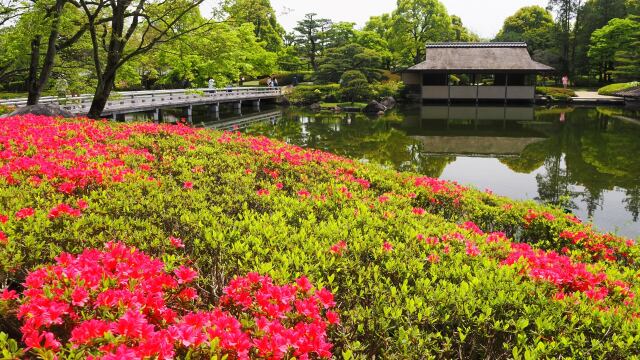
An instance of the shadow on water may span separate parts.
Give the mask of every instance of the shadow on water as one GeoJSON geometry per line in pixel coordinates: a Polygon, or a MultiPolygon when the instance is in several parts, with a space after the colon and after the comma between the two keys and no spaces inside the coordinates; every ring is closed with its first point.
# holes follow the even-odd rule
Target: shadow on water
{"type": "MultiPolygon", "coordinates": [[[[217,116],[205,107],[193,109],[193,126],[227,129],[238,128],[249,134],[266,136],[302,146],[319,149],[367,162],[374,162],[399,170],[410,171],[456,181],[517,199],[532,199],[561,206],[571,210],[581,218],[591,218],[598,228],[634,238],[640,237],[640,112],[621,108],[591,107],[562,108],[447,106],[416,106],[399,108],[380,117],[368,117],[362,114],[325,112],[317,113],[295,108],[283,109],[273,107],[260,109],[242,108],[242,116],[233,108],[223,108],[217,116]]],[[[175,121],[185,116],[178,109],[165,112],[168,121],[175,121]]]]}

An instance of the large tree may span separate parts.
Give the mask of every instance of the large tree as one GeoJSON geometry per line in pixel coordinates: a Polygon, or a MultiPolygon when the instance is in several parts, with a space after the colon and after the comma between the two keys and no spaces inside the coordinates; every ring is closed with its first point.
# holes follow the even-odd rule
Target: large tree
{"type": "MultiPolygon", "coordinates": [[[[615,69],[616,55],[620,56],[620,52],[626,52],[631,54],[638,53],[637,47],[634,49],[640,41],[640,22],[630,19],[611,19],[607,25],[593,32],[591,39],[591,43],[588,55],[592,62],[598,65],[599,81],[611,81],[611,71],[615,69]]],[[[627,67],[627,72],[630,78],[634,73],[627,67]]],[[[633,62],[625,64],[628,66],[633,62]]]]}
{"type": "Polygon", "coordinates": [[[134,58],[151,50],[157,45],[175,40],[187,34],[204,29],[210,24],[206,21],[198,21],[201,19],[198,8],[204,0],[80,0],[79,2],[85,14],[88,25],[88,29],[92,44],[92,58],[98,82],[96,87],[92,104],[88,116],[94,118],[99,118],[104,110],[110,94],[114,87],[118,70],[134,58]]]}
{"type": "Polygon", "coordinates": [[[226,20],[239,25],[246,23],[253,23],[255,34],[259,41],[264,42],[266,49],[273,52],[277,51],[281,48],[283,41],[284,29],[277,21],[276,14],[271,5],[270,0],[224,0],[222,8],[227,16],[226,20]]]}
{"type": "Polygon", "coordinates": [[[459,16],[453,15],[451,17],[451,30],[450,41],[461,42],[477,42],[481,40],[478,35],[472,32],[464,26],[462,20],[459,16]]]}
{"type": "Polygon", "coordinates": [[[575,37],[574,30],[581,27],[581,19],[577,17],[582,6],[582,0],[550,0],[548,8],[556,13],[556,23],[557,43],[558,41],[561,57],[560,64],[562,73],[572,73],[575,54],[575,37]]]}
{"type": "Polygon", "coordinates": [[[520,9],[513,15],[507,18],[495,39],[497,41],[523,41],[527,43],[533,55],[548,49],[554,45],[553,41],[554,21],[553,16],[545,9],[539,6],[528,6],[520,9]]]}
{"type": "Polygon", "coordinates": [[[313,13],[305,14],[305,19],[298,21],[297,25],[294,29],[297,36],[296,40],[301,48],[304,55],[308,60],[310,67],[314,70],[318,70],[318,64],[317,59],[321,54],[324,47],[324,36],[330,25],[331,21],[327,19],[317,18],[317,14],[313,13]]]}
{"type": "Polygon", "coordinates": [[[591,64],[587,55],[590,45],[591,37],[594,31],[605,26],[611,19],[618,18],[625,18],[628,13],[627,3],[623,0],[588,0],[580,10],[578,14],[580,21],[576,24],[575,35],[575,45],[576,51],[574,67],[578,73],[587,74],[595,67],[599,67],[601,64],[591,64]]]}
{"type": "Polygon", "coordinates": [[[374,50],[366,48],[358,44],[350,43],[339,47],[328,49],[325,54],[320,60],[320,65],[316,74],[319,81],[326,83],[334,83],[339,81],[344,73],[348,71],[355,70],[364,75],[369,83],[380,78],[382,64],[382,60],[379,54],[374,50]]]}
{"type": "Polygon", "coordinates": [[[392,15],[392,27],[390,37],[397,49],[403,49],[403,58],[405,65],[411,65],[423,61],[425,56],[425,44],[429,42],[434,42],[445,41],[449,39],[451,34],[451,19],[448,14],[444,5],[437,0],[398,0],[398,6],[392,15]]]}

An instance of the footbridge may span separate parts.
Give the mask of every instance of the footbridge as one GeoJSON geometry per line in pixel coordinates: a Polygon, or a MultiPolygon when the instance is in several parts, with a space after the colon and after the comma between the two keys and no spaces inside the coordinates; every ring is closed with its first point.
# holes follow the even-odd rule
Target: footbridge
{"type": "MultiPolygon", "coordinates": [[[[258,87],[238,87],[234,88],[210,89],[189,89],[119,92],[112,93],[101,116],[116,118],[120,115],[136,112],[154,111],[154,120],[160,120],[162,108],[186,108],[190,119],[193,106],[207,105],[211,106],[213,111],[218,112],[220,104],[227,103],[232,103],[239,108],[246,102],[250,102],[259,108],[261,100],[276,99],[282,96],[282,88],[258,87]]],[[[78,116],[87,115],[94,96],[86,94],[81,96],[63,97],[44,97],[40,100],[40,104],[56,105],[78,116]]],[[[18,107],[25,106],[28,101],[24,99],[16,99],[0,100],[0,105],[5,105],[18,107]]]]}

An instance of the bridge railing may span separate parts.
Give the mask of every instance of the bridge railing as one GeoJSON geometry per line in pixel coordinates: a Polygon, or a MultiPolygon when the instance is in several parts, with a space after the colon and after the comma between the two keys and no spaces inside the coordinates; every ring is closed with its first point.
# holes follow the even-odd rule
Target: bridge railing
{"type": "MultiPolygon", "coordinates": [[[[234,88],[219,88],[213,89],[205,88],[145,91],[117,92],[112,94],[105,107],[104,113],[113,113],[119,111],[130,111],[142,108],[176,106],[182,106],[193,104],[214,103],[218,101],[231,101],[267,97],[281,96],[282,92],[280,88],[258,87],[236,87],[234,88]]],[[[89,111],[94,95],[84,94],[79,96],[65,97],[42,97],[39,103],[57,105],[66,110],[78,114],[85,114],[89,111]]],[[[27,98],[0,100],[0,105],[9,105],[18,107],[27,105],[27,98]]]]}

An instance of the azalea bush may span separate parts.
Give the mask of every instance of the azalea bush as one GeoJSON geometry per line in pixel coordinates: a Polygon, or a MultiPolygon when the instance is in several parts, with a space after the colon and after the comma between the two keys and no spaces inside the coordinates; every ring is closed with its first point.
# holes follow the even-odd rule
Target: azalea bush
{"type": "Polygon", "coordinates": [[[2,115],[10,113],[14,111],[16,107],[5,105],[0,104],[0,115],[2,115]]]}
{"type": "Polygon", "coordinates": [[[307,150],[265,138],[193,129],[180,125],[126,124],[27,116],[0,120],[0,290],[0,349],[10,356],[70,357],[129,357],[335,358],[631,358],[640,356],[639,252],[634,240],[603,233],[561,209],[512,200],[456,184],[411,173],[402,173],[313,150],[307,150]]]}
{"type": "Polygon", "coordinates": [[[232,280],[224,290],[220,306],[209,310],[199,310],[198,292],[192,285],[199,273],[183,265],[166,264],[120,243],[107,243],[105,251],[89,249],[77,256],[64,253],[58,257],[55,265],[38,268],[30,273],[25,280],[23,297],[19,298],[14,290],[5,290],[2,295],[5,302],[18,301],[17,318],[21,320],[22,339],[27,348],[42,358],[61,356],[76,358],[124,359],[225,356],[238,359],[259,358],[305,358],[312,355],[322,358],[330,358],[332,345],[328,342],[326,333],[328,326],[339,321],[338,315],[330,310],[335,304],[332,294],[325,289],[315,290],[307,278],[301,276],[294,285],[278,286],[268,277],[254,273],[232,280]]]}

